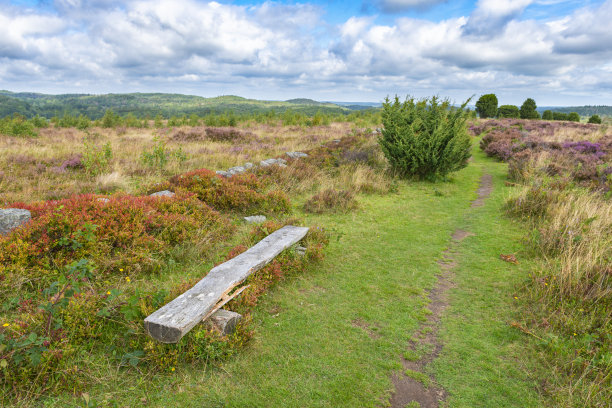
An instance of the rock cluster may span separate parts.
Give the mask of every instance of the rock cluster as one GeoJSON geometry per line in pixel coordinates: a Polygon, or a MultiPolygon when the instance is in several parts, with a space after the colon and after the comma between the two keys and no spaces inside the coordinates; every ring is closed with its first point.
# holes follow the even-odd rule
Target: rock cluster
{"type": "MultiPolygon", "coordinates": [[[[258,167],[252,163],[246,163],[242,166],[236,166],[229,169],[227,171],[221,170],[216,171],[216,174],[220,175],[224,177],[230,177],[236,174],[242,173],[250,169],[258,167]]],[[[280,158],[269,158],[271,159],[262,160],[259,164],[259,166],[264,167],[275,165],[282,167],[287,167],[287,160],[280,158]]],[[[309,156],[305,153],[301,152],[286,152],[285,154],[292,159],[296,159],[303,158],[309,156]]]]}

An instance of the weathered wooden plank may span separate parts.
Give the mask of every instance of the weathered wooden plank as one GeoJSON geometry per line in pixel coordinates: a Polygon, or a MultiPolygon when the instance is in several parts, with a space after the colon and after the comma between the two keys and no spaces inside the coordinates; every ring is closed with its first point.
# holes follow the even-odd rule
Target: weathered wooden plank
{"type": "Polygon", "coordinates": [[[213,313],[207,320],[205,324],[221,333],[223,335],[228,335],[234,332],[235,328],[238,323],[242,318],[240,314],[222,309],[220,309],[213,313]]]}
{"type": "Polygon", "coordinates": [[[168,343],[176,343],[208,314],[217,304],[220,299],[252,273],[260,269],[272,260],[281,252],[302,239],[308,231],[307,227],[286,226],[271,234],[243,253],[228,261],[215,267],[200,281],[190,289],[150,315],[144,321],[146,330],[152,337],[161,342],[168,343]]]}

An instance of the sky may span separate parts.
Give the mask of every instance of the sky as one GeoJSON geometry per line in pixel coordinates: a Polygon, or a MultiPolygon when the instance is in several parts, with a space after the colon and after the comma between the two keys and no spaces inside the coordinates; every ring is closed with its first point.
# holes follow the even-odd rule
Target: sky
{"type": "Polygon", "coordinates": [[[612,105],[612,0],[385,0],[277,1],[219,0],[215,2],[192,0],[0,0],[0,89],[49,93],[88,93],[165,92],[206,96],[233,95],[273,101],[304,97],[322,101],[380,101],[387,96],[413,96],[419,98],[437,95],[458,103],[486,93],[495,93],[501,104],[520,104],[530,96],[541,106],[612,105]]]}

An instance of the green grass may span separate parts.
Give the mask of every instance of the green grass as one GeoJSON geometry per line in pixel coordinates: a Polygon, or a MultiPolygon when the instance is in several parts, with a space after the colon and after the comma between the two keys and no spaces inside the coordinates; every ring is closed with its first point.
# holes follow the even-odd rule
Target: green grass
{"type": "Polygon", "coordinates": [[[509,325],[516,313],[515,291],[527,275],[529,260],[520,259],[521,238],[524,234],[522,227],[503,215],[501,209],[509,190],[504,185],[506,166],[486,159],[479,150],[476,154],[474,164],[493,176],[494,190],[483,207],[472,209],[461,227],[475,234],[463,240],[456,255],[455,282],[457,287],[450,292],[450,306],[446,312],[440,335],[445,346],[433,366],[436,379],[449,393],[448,404],[453,407],[538,407],[543,405],[535,391],[537,384],[529,375],[530,362],[529,340],[516,329],[509,325]],[[498,257],[502,254],[518,253],[520,264],[516,265],[504,262],[498,257]]]}
{"type": "MultiPolygon", "coordinates": [[[[304,275],[286,280],[267,294],[254,312],[255,337],[249,345],[230,360],[219,365],[181,366],[172,374],[142,376],[135,372],[120,371],[88,391],[89,396],[103,406],[158,406],[187,407],[378,407],[386,405],[392,391],[391,374],[402,370],[399,358],[408,351],[408,342],[416,333],[427,312],[427,291],[434,286],[439,267],[436,262],[448,246],[452,232],[460,227],[477,234],[464,240],[457,248],[457,288],[451,294],[452,303],[441,332],[446,345],[432,370],[437,380],[450,393],[449,406],[520,406],[539,406],[532,383],[518,361],[526,340],[507,324],[512,315],[512,291],[525,272],[524,267],[504,263],[498,259],[500,252],[509,253],[519,249],[520,228],[499,214],[504,195],[503,181],[504,167],[477,154],[476,161],[445,183],[401,182],[398,194],[359,196],[360,210],[344,215],[305,215],[307,222],[325,226],[335,233],[324,261],[304,275]],[[493,174],[496,188],[491,198],[483,208],[470,209],[482,170],[493,174]]],[[[69,396],[44,401],[49,407],[83,403],[69,396]]]]}
{"type": "Polygon", "coordinates": [[[421,383],[425,388],[429,387],[431,381],[429,377],[425,374],[421,372],[409,369],[408,369],[404,371],[405,375],[421,383]]]}

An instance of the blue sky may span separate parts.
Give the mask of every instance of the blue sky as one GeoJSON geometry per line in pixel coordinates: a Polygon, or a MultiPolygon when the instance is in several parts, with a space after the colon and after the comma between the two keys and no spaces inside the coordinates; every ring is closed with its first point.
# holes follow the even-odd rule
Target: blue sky
{"type": "Polygon", "coordinates": [[[494,92],[503,104],[519,104],[530,96],[540,105],[612,104],[612,0],[474,0],[274,1],[220,0],[213,2],[194,0],[0,0],[0,89],[56,93],[172,92],[209,96],[232,94],[261,99],[284,99],[307,97],[319,100],[354,101],[379,101],[387,95],[444,96],[459,102],[471,96],[494,92]]]}

